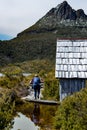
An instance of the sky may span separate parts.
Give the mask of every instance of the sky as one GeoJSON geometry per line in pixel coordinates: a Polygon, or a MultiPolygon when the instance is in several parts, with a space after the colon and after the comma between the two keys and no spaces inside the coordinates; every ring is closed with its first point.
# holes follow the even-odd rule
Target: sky
{"type": "MultiPolygon", "coordinates": [[[[59,4],[63,2],[65,0],[0,0],[0,34],[4,34],[9,35],[13,37],[16,37],[18,33],[19,33],[28,28],[34,24],[48,12],[51,8],[55,7],[59,4]]],[[[67,0],[67,1],[73,9],[77,10],[78,9],[83,9],[86,14],[87,14],[87,0],[67,0]]]]}

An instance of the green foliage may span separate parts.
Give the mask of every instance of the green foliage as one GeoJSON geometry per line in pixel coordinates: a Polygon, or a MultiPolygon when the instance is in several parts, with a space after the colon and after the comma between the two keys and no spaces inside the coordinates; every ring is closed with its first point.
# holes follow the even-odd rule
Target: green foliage
{"type": "Polygon", "coordinates": [[[58,79],[55,79],[54,74],[54,72],[49,72],[51,73],[48,73],[45,80],[44,81],[44,85],[43,98],[46,99],[50,99],[59,100],[59,84],[58,79]]]}
{"type": "Polygon", "coordinates": [[[25,61],[29,61],[37,59],[41,60],[42,59],[51,59],[52,63],[53,62],[55,61],[54,56],[55,58],[56,43],[56,39],[54,34],[46,33],[47,34],[43,33],[38,33],[40,34],[29,34],[31,35],[23,34],[22,36],[18,37],[17,38],[7,42],[4,42],[4,45],[3,42],[0,44],[0,51],[1,49],[0,54],[1,54],[0,57],[1,65],[5,65],[5,66],[10,63],[20,63],[25,61]],[[52,39],[52,35],[54,35],[53,37],[52,39]]]}
{"type": "Polygon", "coordinates": [[[40,23],[38,23],[33,26],[29,28],[21,33],[15,38],[13,40],[0,42],[0,62],[3,67],[3,65],[7,66],[7,64],[12,63],[21,63],[26,61],[39,60],[47,60],[47,59],[54,63],[55,63],[56,46],[56,42],[57,38],[86,38],[87,36],[87,28],[82,26],[63,26],[65,25],[53,26],[49,27],[49,26],[40,27],[39,24],[40,23]]]}
{"type": "Polygon", "coordinates": [[[6,66],[0,68],[0,70],[3,74],[10,75],[19,75],[23,73],[23,72],[26,73],[40,73],[38,72],[43,71],[47,73],[47,72],[51,71],[54,67],[54,63],[47,59],[43,60],[37,59],[38,60],[33,60],[20,63],[10,64],[6,66]]]}
{"type": "Polygon", "coordinates": [[[8,130],[11,128],[12,125],[12,122],[11,122],[13,118],[13,114],[15,109],[15,101],[12,102],[12,100],[10,99],[10,95],[9,96],[8,98],[6,95],[10,94],[9,91],[5,93],[4,94],[2,98],[2,100],[0,99],[0,130],[5,130],[5,129],[7,130],[6,128],[8,127],[8,130]],[[6,95],[5,94],[6,94],[6,95]]]}
{"type": "Polygon", "coordinates": [[[33,60],[25,62],[24,62],[21,64],[19,64],[20,67],[23,71],[31,73],[40,73],[38,72],[45,70],[43,71],[47,72],[51,71],[54,66],[53,62],[49,62],[51,61],[47,59],[43,60],[37,59],[38,60],[33,60]],[[49,67],[48,68],[48,66],[49,66],[49,67]]]}
{"type": "Polygon", "coordinates": [[[15,65],[9,64],[9,65],[1,68],[1,72],[7,75],[16,75],[22,73],[22,72],[21,68],[15,65]]]}
{"type": "Polygon", "coordinates": [[[68,97],[61,102],[61,104],[58,109],[56,113],[55,121],[54,125],[55,123],[54,127],[55,125],[55,129],[60,130],[87,130],[87,99],[86,101],[87,97],[87,88],[83,89],[82,91],[78,92],[73,95],[68,97]]]}
{"type": "Polygon", "coordinates": [[[21,84],[22,80],[23,80],[21,76],[7,75],[4,77],[0,78],[0,87],[9,88],[10,89],[16,87],[21,86],[21,84]]]}

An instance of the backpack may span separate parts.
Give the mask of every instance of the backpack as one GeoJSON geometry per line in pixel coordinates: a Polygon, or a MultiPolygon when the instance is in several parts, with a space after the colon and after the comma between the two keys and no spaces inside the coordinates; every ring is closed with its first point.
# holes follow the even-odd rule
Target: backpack
{"type": "Polygon", "coordinates": [[[35,89],[40,89],[41,85],[40,84],[41,82],[39,77],[34,77],[33,79],[33,83],[32,88],[35,89]]]}
{"type": "Polygon", "coordinates": [[[33,85],[40,85],[40,78],[38,77],[34,77],[33,80],[33,85]]]}

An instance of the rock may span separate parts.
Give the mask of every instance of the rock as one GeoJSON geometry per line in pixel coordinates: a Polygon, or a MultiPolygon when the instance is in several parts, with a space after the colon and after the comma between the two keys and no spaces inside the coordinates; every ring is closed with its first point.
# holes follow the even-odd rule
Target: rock
{"type": "Polygon", "coordinates": [[[16,89],[18,97],[24,97],[28,95],[29,94],[28,89],[27,87],[23,87],[16,89]]]}
{"type": "Polygon", "coordinates": [[[83,19],[87,19],[87,15],[85,15],[84,10],[80,9],[76,11],[77,18],[80,19],[80,18],[83,19]]]}
{"type": "Polygon", "coordinates": [[[58,6],[56,8],[55,13],[56,11],[56,15],[60,20],[64,19],[64,20],[68,19],[72,20],[76,20],[76,12],[73,8],[72,10],[71,6],[65,1],[58,6]]]}
{"type": "Polygon", "coordinates": [[[82,9],[77,10],[77,11],[73,9],[72,8],[67,2],[68,1],[64,1],[64,2],[58,5],[54,8],[52,8],[42,19],[41,18],[39,22],[41,23],[38,25],[43,26],[47,25],[50,26],[54,26],[54,27],[61,24],[60,23],[64,24],[62,25],[66,25],[66,24],[68,20],[69,25],[72,25],[72,21],[71,23],[72,20],[74,24],[78,22],[78,25],[80,23],[81,24],[81,20],[85,22],[83,24],[82,22],[83,25],[87,23],[84,21],[87,21],[87,16],[82,9]]]}

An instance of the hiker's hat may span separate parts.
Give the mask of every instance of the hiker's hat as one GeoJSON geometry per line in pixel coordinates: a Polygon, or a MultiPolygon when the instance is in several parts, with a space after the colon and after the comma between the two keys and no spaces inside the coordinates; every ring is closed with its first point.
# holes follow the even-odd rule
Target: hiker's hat
{"type": "Polygon", "coordinates": [[[35,77],[38,77],[38,74],[35,74],[35,77]]]}

